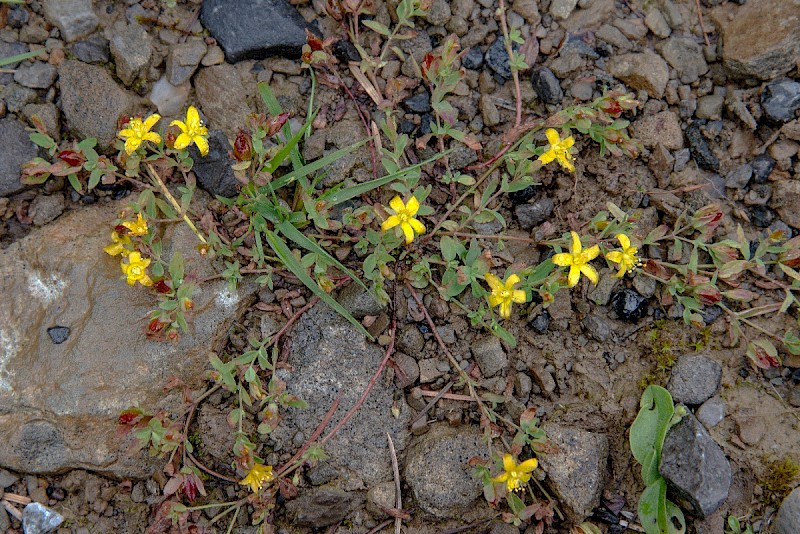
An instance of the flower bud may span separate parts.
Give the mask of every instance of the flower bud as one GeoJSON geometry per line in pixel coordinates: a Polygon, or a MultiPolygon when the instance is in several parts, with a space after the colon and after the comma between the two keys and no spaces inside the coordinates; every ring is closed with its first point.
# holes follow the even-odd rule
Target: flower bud
{"type": "Polygon", "coordinates": [[[252,139],[249,133],[241,129],[239,129],[233,145],[232,157],[238,161],[249,161],[252,157],[252,139]]]}

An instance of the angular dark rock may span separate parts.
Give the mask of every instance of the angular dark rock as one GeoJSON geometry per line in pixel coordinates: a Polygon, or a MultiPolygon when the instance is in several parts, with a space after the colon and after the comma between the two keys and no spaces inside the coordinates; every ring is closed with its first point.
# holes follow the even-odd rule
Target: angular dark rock
{"type": "Polygon", "coordinates": [[[27,63],[18,67],[14,76],[14,80],[21,85],[25,87],[37,89],[47,89],[53,84],[57,76],[57,67],[41,61],[37,61],[31,64],[27,63]]]}
{"type": "Polygon", "coordinates": [[[461,62],[463,67],[467,69],[474,70],[478,70],[483,66],[484,60],[484,54],[480,49],[476,47],[471,47],[462,58],[461,62]]]}
{"type": "Polygon", "coordinates": [[[67,340],[70,332],[69,327],[57,326],[55,327],[47,328],[47,332],[51,339],[54,344],[60,344],[67,340]]]}
{"type": "Polygon", "coordinates": [[[800,109],[800,82],[787,79],[773,81],[765,87],[761,99],[762,105],[767,116],[771,121],[778,122],[787,122],[793,119],[798,109],[800,109]]]}
{"type": "Polygon", "coordinates": [[[767,183],[769,176],[776,164],[775,160],[767,154],[761,154],[752,160],[751,165],[753,169],[753,182],[757,184],[763,184],[767,183]]]}
{"type": "Polygon", "coordinates": [[[633,289],[629,288],[624,288],[612,294],[610,302],[611,306],[618,318],[629,321],[635,322],[642,318],[647,314],[648,308],[647,299],[633,289]]]}
{"type": "Polygon", "coordinates": [[[0,161],[0,197],[7,196],[18,192],[26,187],[19,181],[23,164],[37,156],[37,147],[30,140],[24,125],[19,121],[9,118],[0,119],[0,154],[4,154],[0,161]]]}
{"type": "Polygon", "coordinates": [[[795,488],[789,495],[785,497],[776,516],[772,527],[774,534],[795,534],[800,531],[800,488],[795,488]]]}
{"type": "Polygon", "coordinates": [[[333,486],[322,486],[302,493],[299,498],[287,504],[287,510],[297,525],[314,528],[321,528],[337,524],[344,520],[350,510],[360,507],[363,503],[363,497],[357,492],[348,492],[333,486]]]}
{"type": "Polygon", "coordinates": [[[237,195],[242,184],[237,180],[231,167],[235,162],[230,155],[230,146],[224,133],[219,130],[211,130],[208,137],[209,145],[209,153],[205,156],[201,156],[194,144],[190,149],[190,153],[195,162],[193,169],[197,176],[199,184],[211,194],[230,198],[237,195]]]}
{"type": "Polygon", "coordinates": [[[668,483],[669,494],[682,508],[699,517],[706,517],[713,513],[726,499],[731,485],[732,477],[730,464],[721,448],[711,437],[703,426],[692,414],[688,412],[682,420],[668,431],[663,445],[661,462],[659,470],[668,483]]]}
{"type": "Polygon", "coordinates": [[[766,206],[760,205],[752,206],[749,211],[751,220],[753,224],[760,228],[768,228],[776,220],[777,216],[774,210],[766,206]]]}
{"type": "Polygon", "coordinates": [[[550,321],[550,315],[547,310],[543,310],[541,314],[538,315],[529,323],[532,329],[539,334],[544,334],[548,329],[550,321]]]}
{"type": "Polygon", "coordinates": [[[429,113],[431,110],[430,99],[430,95],[427,91],[423,91],[408,98],[403,101],[403,105],[412,113],[421,114],[429,113]]]}
{"type": "Polygon", "coordinates": [[[347,39],[341,39],[333,44],[333,52],[335,57],[342,63],[355,62],[360,62],[361,57],[356,47],[347,39]]]}
{"type": "Polygon", "coordinates": [[[204,27],[208,29],[225,52],[226,59],[232,63],[245,59],[262,59],[269,56],[279,55],[290,58],[298,58],[306,41],[306,29],[312,29],[294,7],[284,0],[207,0],[203,2],[200,19],[204,27]]]}
{"type": "Polygon", "coordinates": [[[516,206],[514,210],[522,228],[526,230],[530,230],[535,226],[547,220],[553,212],[554,206],[553,200],[548,197],[544,197],[530,204],[521,204],[516,206]]]}
{"type": "Polygon", "coordinates": [[[717,172],[719,169],[719,160],[712,152],[698,125],[694,123],[685,130],[685,134],[689,145],[692,157],[700,168],[717,172]]]}
{"type": "MultiPolygon", "coordinates": [[[[4,58],[28,52],[28,46],[22,43],[17,42],[11,43],[0,42],[0,58],[4,58]]],[[[14,74],[13,70],[19,65],[19,62],[6,64],[3,68],[13,72],[0,72],[0,86],[8,85],[14,78],[14,74]]]]}
{"type": "Polygon", "coordinates": [[[536,185],[529,185],[523,189],[509,193],[508,194],[509,199],[515,206],[518,205],[527,203],[530,199],[534,197],[536,193],[536,185]]]}
{"type": "Polygon", "coordinates": [[[689,405],[700,405],[715,394],[720,385],[722,368],[718,362],[701,355],[688,355],[680,358],[672,370],[670,379],[667,387],[675,401],[689,405]]]}
{"type": "MultiPolygon", "coordinates": [[[[503,37],[499,37],[488,48],[484,56],[485,62],[496,75],[505,80],[512,78],[509,63],[509,58],[505,48],[503,37]]],[[[516,50],[519,46],[515,45],[512,49],[516,50]]]]}
{"type": "Polygon", "coordinates": [[[531,77],[534,90],[541,101],[548,104],[560,104],[563,98],[563,93],[559,81],[550,69],[546,68],[541,68],[534,71],[531,77]]]}
{"type": "Polygon", "coordinates": [[[753,174],[753,165],[746,163],[741,165],[732,171],[726,176],[725,183],[726,187],[738,189],[744,189],[748,184],[753,174]]]}
{"type": "Polygon", "coordinates": [[[110,58],[110,46],[109,41],[99,35],[94,35],[86,39],[70,44],[70,51],[74,54],[75,58],[85,63],[104,64],[109,62],[110,58]]]}

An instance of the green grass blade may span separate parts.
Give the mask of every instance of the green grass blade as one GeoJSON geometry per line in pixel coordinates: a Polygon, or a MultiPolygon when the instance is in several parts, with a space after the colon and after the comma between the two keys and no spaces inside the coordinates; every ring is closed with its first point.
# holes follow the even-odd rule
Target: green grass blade
{"type": "Polygon", "coordinates": [[[265,235],[267,242],[287,269],[293,273],[298,279],[318,297],[329,306],[352,324],[369,339],[373,341],[373,336],[342,306],[321,288],[308,274],[283,240],[278,237],[273,231],[266,230],[265,235]]]}
{"type": "Polygon", "coordinates": [[[293,151],[295,151],[299,142],[307,131],[310,131],[311,124],[316,115],[316,113],[308,116],[307,120],[303,125],[281,148],[270,161],[265,164],[264,170],[269,173],[273,173],[287,157],[291,155],[293,151]]]}
{"type": "MultiPolygon", "coordinates": [[[[258,90],[269,112],[273,117],[283,112],[282,107],[272,92],[269,86],[266,82],[258,82],[258,90]]],[[[292,163],[294,170],[299,169],[304,164],[298,148],[294,146],[290,154],[292,163]]],[[[292,139],[291,130],[287,120],[282,129],[282,132],[286,140],[292,139]]]]}
{"type": "Polygon", "coordinates": [[[38,56],[45,52],[44,48],[20,54],[4,58],[0,58],[0,67],[16,63],[28,59],[38,56]]]}
{"type": "Polygon", "coordinates": [[[277,225],[276,228],[279,232],[289,239],[310,252],[316,253],[324,258],[350,277],[354,281],[360,285],[366,290],[367,288],[361,280],[355,274],[342,264],[334,257],[312,240],[306,236],[290,223],[285,221],[277,225]]]}
{"type": "Polygon", "coordinates": [[[299,179],[303,178],[362,146],[368,141],[366,139],[355,144],[336,151],[320,159],[294,170],[264,186],[261,190],[262,193],[269,194],[299,179]]]}

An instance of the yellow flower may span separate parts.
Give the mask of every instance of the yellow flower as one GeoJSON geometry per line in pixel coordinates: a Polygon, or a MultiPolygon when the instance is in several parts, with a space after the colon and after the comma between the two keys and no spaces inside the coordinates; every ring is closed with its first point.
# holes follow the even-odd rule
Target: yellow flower
{"type": "Polygon", "coordinates": [[[628,272],[633,271],[639,264],[639,260],[636,255],[638,250],[637,247],[631,246],[630,240],[627,235],[620,233],[615,236],[620,243],[622,250],[617,250],[609,252],[604,256],[610,261],[619,264],[619,270],[615,276],[622,277],[628,272]]]}
{"type": "Polygon", "coordinates": [[[597,271],[588,263],[599,255],[599,246],[595,245],[585,250],[582,249],[580,238],[576,232],[571,231],[572,245],[570,253],[565,253],[555,254],[552,259],[553,263],[558,266],[565,267],[569,266],[568,283],[569,287],[573,287],[579,282],[581,272],[595,284],[599,281],[597,271]]]}
{"type": "Polygon", "coordinates": [[[121,268],[123,272],[127,277],[126,283],[133,286],[137,281],[146,286],[151,286],[153,283],[147,274],[146,269],[152,261],[147,258],[143,259],[139,252],[131,252],[127,258],[129,263],[121,262],[121,268]]]}
{"type": "Polygon", "coordinates": [[[148,228],[147,221],[143,219],[141,213],[137,213],[137,220],[132,222],[123,222],[122,225],[129,230],[130,234],[136,236],[142,236],[148,234],[148,228]]]}
{"type": "Polygon", "coordinates": [[[550,128],[546,130],[545,134],[548,140],[550,148],[537,159],[545,165],[557,159],[559,164],[570,172],[574,172],[574,166],[571,162],[575,159],[569,150],[574,144],[574,139],[571,135],[562,140],[555,129],[550,128]]]}
{"type": "Polygon", "coordinates": [[[253,493],[258,493],[263,485],[270,482],[274,479],[273,466],[261,464],[256,462],[250,470],[245,478],[240,481],[239,484],[249,486],[253,493]]]}
{"type": "Polygon", "coordinates": [[[160,120],[161,116],[158,114],[152,114],[143,121],[139,118],[131,117],[126,128],[122,129],[118,134],[120,138],[125,139],[125,151],[129,156],[138,149],[140,145],[146,141],[150,141],[156,144],[161,143],[161,138],[159,134],[154,132],[150,132],[151,128],[160,120]]]}
{"type": "Polygon", "coordinates": [[[528,300],[525,291],[513,289],[513,286],[520,282],[519,276],[515,274],[510,275],[504,284],[497,276],[487,272],[484,277],[491,289],[491,293],[488,297],[488,301],[491,307],[500,306],[499,313],[502,318],[506,319],[510,317],[511,311],[512,303],[524,303],[528,300]]]}
{"type": "Polygon", "coordinates": [[[173,146],[177,150],[183,149],[194,143],[198,148],[202,156],[208,155],[209,147],[207,138],[208,130],[201,122],[198,111],[194,106],[189,106],[186,116],[186,121],[173,120],[169,126],[178,126],[182,133],[176,138],[173,146]]]}
{"type": "Polygon", "coordinates": [[[405,205],[399,196],[395,196],[389,203],[391,208],[396,213],[389,217],[382,224],[381,229],[385,231],[399,225],[405,236],[405,240],[407,245],[411,243],[416,235],[424,234],[426,230],[425,226],[418,220],[414,218],[418,211],[420,206],[416,198],[413,195],[405,205]]]}
{"type": "Polygon", "coordinates": [[[508,490],[513,491],[521,489],[523,484],[527,484],[531,477],[531,472],[537,468],[538,464],[538,460],[534,458],[525,461],[520,464],[516,464],[513,458],[510,454],[504,454],[503,461],[504,472],[498,476],[491,479],[494,483],[501,483],[505,482],[508,490]]]}
{"type": "Polygon", "coordinates": [[[103,250],[108,254],[114,256],[121,254],[124,256],[128,256],[130,249],[126,247],[131,244],[130,238],[126,235],[120,236],[116,231],[112,231],[111,237],[113,244],[106,246],[103,250]]]}

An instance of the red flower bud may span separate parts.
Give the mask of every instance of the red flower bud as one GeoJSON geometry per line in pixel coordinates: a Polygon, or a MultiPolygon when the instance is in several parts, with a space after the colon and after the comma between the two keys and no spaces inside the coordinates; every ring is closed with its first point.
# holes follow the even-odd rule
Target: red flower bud
{"type": "Polygon", "coordinates": [[[602,108],[605,112],[615,117],[619,115],[624,111],[617,100],[609,100],[602,108]]]}
{"type": "Polygon", "coordinates": [[[252,159],[252,140],[250,134],[241,129],[239,129],[233,145],[232,157],[238,161],[246,161],[252,159]]]}
{"type": "Polygon", "coordinates": [[[167,294],[171,292],[172,290],[166,282],[163,279],[156,282],[155,283],[153,287],[158,293],[167,294]]]}
{"type": "Polygon", "coordinates": [[[278,133],[288,119],[289,114],[285,112],[273,117],[270,117],[267,121],[267,134],[271,137],[278,133]]]}
{"type": "Polygon", "coordinates": [[[63,150],[58,153],[57,157],[71,166],[76,167],[81,165],[84,163],[85,159],[82,154],[73,150],[63,150]]]}

